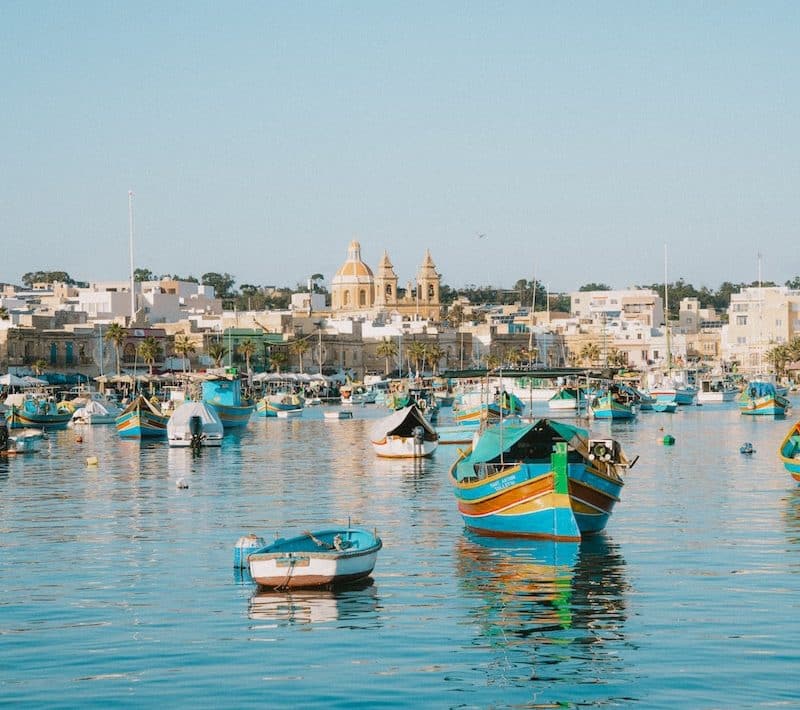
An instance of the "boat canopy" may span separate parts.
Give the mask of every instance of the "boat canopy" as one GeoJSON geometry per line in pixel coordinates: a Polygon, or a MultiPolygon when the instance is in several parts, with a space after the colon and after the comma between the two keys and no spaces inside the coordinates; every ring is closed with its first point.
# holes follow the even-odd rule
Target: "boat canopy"
{"type": "MultiPolygon", "coordinates": [[[[509,451],[528,434],[535,431],[544,432],[547,428],[546,437],[547,443],[556,440],[564,440],[574,449],[582,453],[588,451],[587,446],[588,434],[586,430],[563,423],[547,419],[541,419],[531,424],[523,425],[498,425],[488,428],[482,433],[469,458],[472,463],[490,462],[498,458],[501,454],[509,451]]],[[[548,458],[553,448],[548,448],[541,454],[548,458]]]]}
{"type": "Polygon", "coordinates": [[[380,420],[372,427],[371,437],[374,441],[385,436],[392,436],[411,437],[415,427],[420,426],[424,429],[424,440],[429,441],[434,441],[438,439],[436,431],[416,406],[412,405],[396,411],[387,417],[380,420]]]}
{"type": "Polygon", "coordinates": [[[753,381],[748,386],[747,392],[749,396],[753,398],[766,397],[773,397],[777,394],[775,386],[771,382],[753,381]]]}

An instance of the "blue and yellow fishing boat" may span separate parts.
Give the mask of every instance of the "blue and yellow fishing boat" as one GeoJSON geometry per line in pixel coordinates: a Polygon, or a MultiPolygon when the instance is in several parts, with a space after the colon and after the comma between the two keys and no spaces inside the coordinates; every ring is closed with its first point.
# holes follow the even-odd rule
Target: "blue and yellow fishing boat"
{"type": "Polygon", "coordinates": [[[744,415],[764,415],[783,416],[790,407],[790,401],[784,396],[779,394],[774,383],[754,380],[749,383],[740,396],[738,401],[740,413],[744,415]]]}
{"type": "Polygon", "coordinates": [[[636,397],[630,393],[627,389],[613,383],[612,385],[596,394],[589,399],[588,411],[590,415],[597,419],[628,420],[635,418],[636,414],[636,397]]]}
{"type": "Polygon", "coordinates": [[[494,401],[468,405],[464,405],[457,400],[453,405],[453,418],[456,424],[463,425],[478,425],[484,422],[496,422],[503,418],[520,416],[526,407],[516,395],[506,392],[502,392],[495,396],[494,401]]]}
{"type": "Polygon", "coordinates": [[[478,534],[574,541],[585,535],[604,530],[624,483],[621,473],[631,465],[616,442],[610,439],[591,439],[586,430],[548,419],[541,419],[533,423],[492,426],[482,432],[473,446],[463,452],[451,468],[450,477],[460,512],[467,528],[478,534]]]}
{"type": "Polygon", "coordinates": [[[784,466],[796,482],[800,483],[800,421],[794,423],[781,444],[779,450],[779,456],[784,466]]]}
{"type": "Polygon", "coordinates": [[[138,395],[122,412],[117,418],[115,423],[116,429],[120,436],[124,438],[166,438],[168,415],[164,414],[156,403],[152,402],[142,395],[138,395]]]}
{"type": "Polygon", "coordinates": [[[72,418],[72,412],[65,409],[60,409],[53,397],[39,396],[28,394],[21,395],[9,395],[5,402],[7,409],[5,414],[9,428],[14,429],[36,428],[43,429],[65,429],[72,418]]]}
{"type": "Polygon", "coordinates": [[[202,382],[202,400],[216,410],[225,429],[246,427],[255,408],[254,402],[242,396],[241,380],[237,376],[229,377],[208,378],[202,382]]]}
{"type": "Polygon", "coordinates": [[[301,414],[304,408],[305,400],[301,395],[289,392],[281,392],[267,395],[256,402],[256,416],[277,417],[279,412],[286,412],[292,414],[301,414]]]}

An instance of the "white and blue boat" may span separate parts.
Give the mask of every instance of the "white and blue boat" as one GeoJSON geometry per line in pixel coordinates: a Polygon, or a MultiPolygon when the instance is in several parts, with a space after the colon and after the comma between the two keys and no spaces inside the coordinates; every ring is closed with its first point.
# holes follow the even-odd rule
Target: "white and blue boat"
{"type": "Polygon", "coordinates": [[[376,532],[349,526],[345,528],[333,528],[312,532],[306,531],[301,535],[287,539],[280,538],[268,545],[255,549],[244,556],[251,578],[260,586],[277,590],[320,587],[332,587],[357,583],[369,577],[375,566],[378,553],[382,547],[382,541],[376,532]]]}

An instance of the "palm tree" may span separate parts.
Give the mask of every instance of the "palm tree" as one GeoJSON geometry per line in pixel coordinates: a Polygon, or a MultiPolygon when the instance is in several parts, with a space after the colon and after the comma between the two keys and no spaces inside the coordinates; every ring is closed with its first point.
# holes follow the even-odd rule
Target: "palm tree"
{"type": "Polygon", "coordinates": [[[425,344],[419,341],[412,341],[406,350],[407,357],[411,363],[413,363],[416,374],[419,375],[420,366],[420,361],[424,364],[426,353],[426,348],[425,344]]]}
{"type": "Polygon", "coordinates": [[[208,354],[214,362],[215,367],[221,367],[223,361],[229,350],[220,342],[216,341],[210,344],[208,348],[208,354]]]}
{"type": "Polygon", "coordinates": [[[8,320],[9,316],[8,311],[6,307],[0,307],[0,320],[8,320]]]}
{"type": "Polygon", "coordinates": [[[525,352],[520,348],[513,348],[506,353],[506,359],[511,367],[518,367],[522,363],[529,359],[528,358],[525,352]]]}
{"type": "Polygon", "coordinates": [[[438,342],[433,342],[426,345],[426,353],[431,364],[434,375],[438,373],[439,362],[445,354],[438,342]]]}
{"type": "Polygon", "coordinates": [[[493,370],[499,367],[501,363],[501,360],[499,356],[492,354],[486,356],[486,364],[487,370],[493,370]]]}
{"type": "Polygon", "coordinates": [[[296,339],[289,346],[292,352],[298,356],[299,362],[300,373],[303,373],[304,368],[303,363],[303,354],[308,351],[310,347],[309,343],[307,339],[296,339]]]}
{"type": "Polygon", "coordinates": [[[116,368],[117,376],[119,376],[121,372],[121,358],[120,354],[121,348],[127,336],[126,330],[119,323],[111,323],[103,336],[104,340],[113,344],[116,358],[116,368]]]}
{"type": "Polygon", "coordinates": [[[237,350],[239,354],[245,358],[246,368],[246,372],[250,373],[250,358],[255,354],[257,347],[256,343],[249,338],[239,343],[237,350]]]}
{"type": "Polygon", "coordinates": [[[394,357],[397,355],[398,349],[397,345],[391,338],[385,338],[377,345],[376,352],[377,356],[385,358],[385,375],[389,376],[389,359],[394,357]]]}
{"type": "Polygon", "coordinates": [[[591,342],[584,344],[580,352],[581,359],[586,361],[591,364],[597,362],[600,357],[600,348],[597,343],[591,342]]]}
{"type": "Polygon", "coordinates": [[[147,336],[139,345],[138,352],[139,356],[148,366],[149,374],[153,375],[153,367],[156,360],[160,357],[161,351],[161,346],[154,336],[147,336]]]}
{"type": "Polygon", "coordinates": [[[277,373],[280,373],[282,366],[284,366],[288,360],[287,354],[282,350],[278,350],[270,353],[270,362],[274,367],[277,373]]]}
{"type": "Polygon", "coordinates": [[[47,367],[47,363],[45,359],[38,359],[32,364],[32,368],[36,376],[40,376],[44,371],[47,367]]]}
{"type": "Polygon", "coordinates": [[[184,372],[186,372],[186,362],[190,360],[190,355],[196,353],[196,348],[193,342],[187,334],[179,334],[175,336],[173,348],[176,354],[177,355],[181,356],[184,362],[184,372]]]}
{"type": "Polygon", "coordinates": [[[612,348],[608,351],[607,358],[607,362],[609,366],[614,367],[623,367],[627,362],[626,354],[616,348],[612,348]]]}

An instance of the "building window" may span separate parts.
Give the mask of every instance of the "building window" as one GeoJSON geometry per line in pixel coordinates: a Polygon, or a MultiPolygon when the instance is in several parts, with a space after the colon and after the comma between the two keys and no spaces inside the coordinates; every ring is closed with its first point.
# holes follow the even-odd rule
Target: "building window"
{"type": "Polygon", "coordinates": [[[65,352],[65,365],[73,365],[74,354],[73,349],[74,347],[72,342],[67,342],[65,352]]]}
{"type": "Polygon", "coordinates": [[[350,303],[350,295],[349,291],[345,291],[343,295],[343,306],[348,306],[350,303]]]}
{"type": "Polygon", "coordinates": [[[739,336],[738,338],[737,336],[737,344],[740,345],[746,345],[747,341],[747,338],[743,336],[739,336]]]}
{"type": "Polygon", "coordinates": [[[737,315],[736,318],[736,325],[743,325],[741,326],[747,325],[747,316],[745,315],[737,315]]]}
{"type": "Polygon", "coordinates": [[[385,294],[388,300],[392,298],[392,288],[391,284],[387,284],[385,290],[385,294]]]}
{"type": "Polygon", "coordinates": [[[50,348],[50,365],[56,365],[57,363],[58,352],[56,343],[51,343],[50,348]]]}
{"type": "Polygon", "coordinates": [[[435,288],[433,284],[429,284],[428,289],[428,300],[433,300],[433,299],[435,295],[435,288]]]}
{"type": "Polygon", "coordinates": [[[362,289],[359,293],[359,306],[365,306],[367,305],[366,300],[366,291],[362,289]]]}

